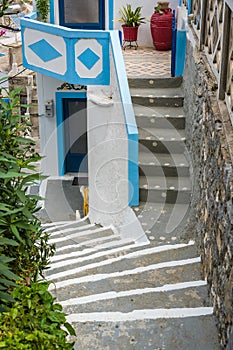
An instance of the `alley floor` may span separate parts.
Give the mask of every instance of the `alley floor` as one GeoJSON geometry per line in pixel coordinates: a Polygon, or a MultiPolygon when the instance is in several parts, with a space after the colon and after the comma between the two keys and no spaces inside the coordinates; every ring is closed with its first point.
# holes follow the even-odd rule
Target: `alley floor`
{"type": "Polygon", "coordinates": [[[142,78],[155,77],[169,77],[171,74],[171,51],[158,51],[153,48],[147,48],[139,46],[136,51],[134,48],[126,48],[122,51],[125,63],[127,75],[129,78],[133,77],[137,78],[138,77],[142,78]]]}
{"type": "Polygon", "coordinates": [[[43,226],[51,236],[50,242],[56,244],[57,250],[47,274],[47,279],[51,281],[50,290],[61,304],[76,332],[75,350],[219,350],[218,335],[213,314],[213,308],[208,297],[207,281],[202,279],[201,266],[201,259],[195,242],[184,238],[183,231],[189,219],[189,205],[192,191],[188,159],[185,155],[185,139],[184,135],[185,121],[183,110],[182,80],[170,79],[170,52],[157,52],[153,49],[137,48],[123,51],[135,114],[139,129],[139,139],[141,147],[139,151],[140,181],[140,194],[143,199],[138,207],[133,208],[135,213],[143,228],[148,241],[140,241],[122,237],[111,226],[107,227],[91,224],[87,218],[80,221],[56,222],[43,226]]]}

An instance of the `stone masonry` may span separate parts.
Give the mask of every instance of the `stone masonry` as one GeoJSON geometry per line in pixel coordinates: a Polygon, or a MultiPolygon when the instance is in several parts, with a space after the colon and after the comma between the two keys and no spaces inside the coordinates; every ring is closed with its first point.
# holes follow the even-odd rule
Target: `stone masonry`
{"type": "Polygon", "coordinates": [[[203,264],[203,277],[207,278],[210,296],[213,302],[219,334],[221,349],[233,349],[232,333],[233,301],[233,221],[232,213],[233,175],[233,129],[224,103],[218,101],[217,88],[217,82],[208,64],[204,54],[198,50],[193,39],[187,41],[187,58],[184,79],[185,102],[184,107],[186,118],[187,144],[192,158],[194,190],[192,205],[193,218],[192,223],[192,235],[194,231],[199,246],[203,264]]]}

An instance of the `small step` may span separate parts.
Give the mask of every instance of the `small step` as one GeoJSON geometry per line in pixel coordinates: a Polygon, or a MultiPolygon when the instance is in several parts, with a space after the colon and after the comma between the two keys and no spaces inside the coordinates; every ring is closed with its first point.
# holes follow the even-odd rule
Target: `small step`
{"type": "Polygon", "coordinates": [[[168,203],[172,204],[174,203],[185,204],[190,202],[191,194],[191,182],[189,177],[161,177],[141,176],[140,179],[139,193],[140,201],[144,202],[148,201],[149,202],[168,203]]]}
{"type": "Polygon", "coordinates": [[[151,140],[170,141],[182,141],[184,142],[186,140],[185,135],[185,131],[183,130],[170,129],[160,129],[153,127],[154,128],[150,127],[151,128],[140,128],[138,129],[139,135],[139,140],[151,140]]]}
{"type": "MultiPolygon", "coordinates": [[[[167,309],[174,308],[189,308],[202,307],[204,303],[203,301],[207,300],[208,295],[207,293],[206,282],[200,280],[188,283],[172,284],[169,285],[167,290],[160,287],[158,288],[149,287],[145,289],[139,289],[141,288],[116,293],[112,292],[106,293],[102,293],[88,297],[69,299],[61,302],[64,312],[68,314],[76,313],[103,312],[120,312],[124,313],[131,312],[135,310],[152,309],[160,308],[162,306],[167,309]],[[95,298],[95,302],[91,301],[95,298]],[[82,304],[82,299],[84,303],[82,304]]],[[[205,307],[209,305],[205,303],[205,307]]]]}
{"type": "Polygon", "coordinates": [[[189,176],[189,166],[188,162],[186,158],[183,154],[167,154],[165,153],[161,154],[157,153],[153,153],[149,151],[144,151],[146,150],[140,152],[140,145],[139,148],[139,175],[156,176],[164,176],[169,177],[180,176],[184,177],[189,176]]]}
{"type": "Polygon", "coordinates": [[[102,267],[77,273],[71,274],[67,271],[67,275],[59,278],[52,279],[55,284],[51,284],[49,289],[57,296],[59,300],[66,300],[68,293],[70,298],[107,292],[111,290],[118,292],[126,290],[130,290],[139,288],[156,287],[162,286],[168,284],[178,283],[201,280],[201,276],[200,269],[201,265],[200,258],[191,258],[155,264],[151,264],[143,267],[133,268],[126,268],[122,271],[114,271],[107,273],[102,273],[102,267]]]}
{"type": "MultiPolygon", "coordinates": [[[[78,340],[76,349],[80,350],[95,349],[122,349],[127,350],[131,349],[144,350],[219,350],[218,333],[212,314],[202,315],[198,314],[199,308],[195,314],[190,308],[190,313],[185,308],[186,314],[182,313],[182,308],[180,309],[151,309],[140,312],[136,310],[130,313],[101,313],[72,314],[68,319],[74,326],[78,340]],[[112,346],[114,338],[114,347],[112,346]]],[[[200,311],[205,312],[205,309],[200,309],[200,311]]]]}
{"type": "Polygon", "coordinates": [[[148,107],[138,105],[134,106],[134,110],[138,127],[143,128],[150,128],[150,127],[162,129],[172,129],[174,128],[179,129],[185,129],[185,118],[184,113],[182,107],[153,107],[155,106],[148,107]]]}
{"type": "Polygon", "coordinates": [[[130,89],[132,101],[134,105],[152,106],[156,106],[179,107],[183,106],[183,92],[181,87],[177,87],[179,88],[166,88],[162,89],[158,88],[152,89],[154,90],[147,88],[146,89],[134,88],[130,89]]]}
{"type": "Polygon", "coordinates": [[[165,263],[171,260],[178,261],[197,257],[197,251],[192,242],[188,244],[169,244],[158,248],[156,247],[147,247],[142,246],[138,250],[134,250],[135,245],[131,242],[122,247],[109,249],[109,253],[106,251],[99,253],[95,253],[87,257],[73,258],[67,259],[64,261],[53,262],[50,266],[49,272],[53,271],[54,274],[68,270],[71,272],[76,271],[81,273],[88,270],[88,274],[99,273],[105,274],[119,271],[123,271],[127,269],[139,268],[145,266],[153,264],[165,263]]]}
{"type": "Polygon", "coordinates": [[[96,240],[105,239],[108,237],[114,237],[115,234],[113,232],[110,228],[103,228],[101,229],[97,228],[99,229],[84,231],[82,234],[80,231],[68,234],[64,234],[63,236],[56,238],[51,238],[49,241],[50,244],[56,244],[56,247],[60,248],[73,243],[78,245],[80,244],[84,245],[88,242],[96,242],[96,240]]]}
{"type": "Polygon", "coordinates": [[[168,153],[172,154],[177,153],[184,153],[185,149],[185,130],[179,130],[179,132],[175,129],[155,129],[157,128],[143,129],[139,128],[138,133],[139,131],[139,141],[141,150],[147,150],[147,149],[153,153],[168,153]]]}
{"type": "Polygon", "coordinates": [[[131,88],[176,88],[181,86],[182,82],[182,77],[172,77],[162,78],[164,77],[158,78],[159,77],[153,78],[154,77],[150,78],[129,78],[128,80],[130,89],[131,88]]]}

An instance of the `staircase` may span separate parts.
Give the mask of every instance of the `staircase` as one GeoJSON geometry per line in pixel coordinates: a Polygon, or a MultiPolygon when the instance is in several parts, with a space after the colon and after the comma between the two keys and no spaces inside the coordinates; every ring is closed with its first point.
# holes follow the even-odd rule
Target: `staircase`
{"type": "Polygon", "coordinates": [[[189,175],[189,164],[186,152],[184,131],[185,121],[182,108],[183,96],[180,79],[168,79],[129,81],[139,130],[140,192],[141,204],[134,209],[150,241],[140,244],[129,239],[122,239],[112,227],[102,227],[90,224],[86,218],[79,221],[58,222],[44,225],[45,230],[51,234],[50,242],[56,244],[56,254],[52,259],[50,268],[47,272],[47,279],[51,282],[50,291],[62,305],[68,321],[72,323],[76,331],[75,349],[84,350],[132,350],[219,350],[217,334],[213,316],[213,310],[208,300],[206,281],[202,280],[201,271],[201,261],[194,241],[183,242],[178,234],[181,224],[185,222],[191,196],[191,183],[189,175]]]}
{"type": "Polygon", "coordinates": [[[140,188],[140,206],[136,209],[142,224],[148,222],[148,216],[155,217],[149,228],[145,227],[149,232],[154,231],[154,240],[158,240],[157,234],[160,232],[169,233],[168,238],[169,240],[171,231],[175,232],[177,227],[181,228],[181,223],[185,224],[187,214],[191,197],[191,183],[189,169],[188,153],[185,146],[185,119],[183,109],[183,101],[182,80],[179,76],[178,78],[136,79],[129,79],[130,90],[139,132],[139,154],[140,188]],[[156,215],[153,214],[157,211],[156,215]]]}

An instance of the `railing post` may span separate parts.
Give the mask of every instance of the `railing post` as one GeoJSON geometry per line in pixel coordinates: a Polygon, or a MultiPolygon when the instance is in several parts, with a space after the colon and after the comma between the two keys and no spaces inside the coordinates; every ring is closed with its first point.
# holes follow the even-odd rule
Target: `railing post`
{"type": "Polygon", "coordinates": [[[202,1],[201,18],[200,32],[200,36],[199,49],[201,50],[205,49],[204,48],[206,33],[206,26],[207,10],[208,0],[204,0],[202,1]]]}
{"type": "Polygon", "coordinates": [[[231,23],[231,11],[229,7],[225,1],[224,21],[223,26],[222,44],[221,51],[221,64],[220,69],[219,90],[219,99],[224,100],[225,98],[226,87],[227,81],[227,75],[229,60],[229,50],[231,23]]]}

